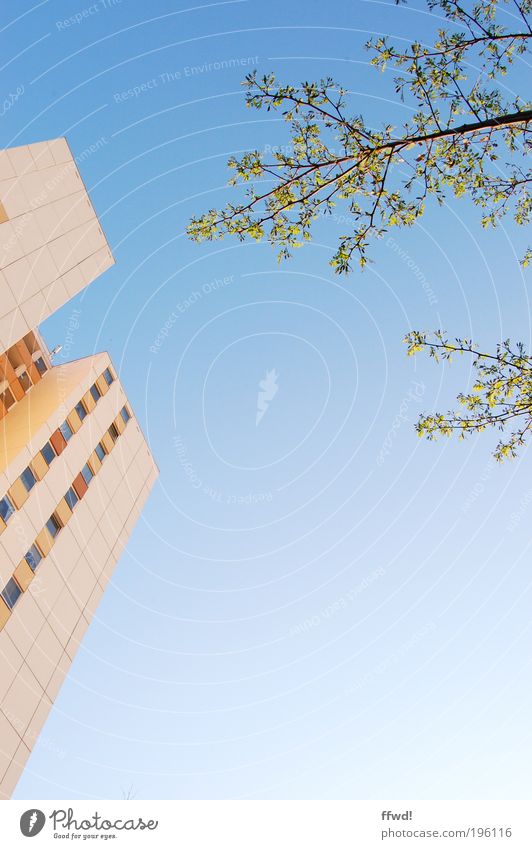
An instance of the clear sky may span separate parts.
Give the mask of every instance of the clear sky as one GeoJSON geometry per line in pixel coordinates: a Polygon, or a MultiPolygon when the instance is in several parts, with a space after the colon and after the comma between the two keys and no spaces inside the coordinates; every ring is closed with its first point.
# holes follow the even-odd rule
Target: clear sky
{"type": "Polygon", "coordinates": [[[456,392],[470,385],[470,364],[464,359],[445,371],[428,361],[407,359],[401,340],[407,330],[443,328],[490,348],[507,336],[530,343],[529,285],[518,264],[526,237],[509,223],[495,232],[484,233],[467,201],[432,208],[415,229],[393,233],[373,248],[374,266],[340,281],[327,265],[339,232],[350,226],[343,209],[321,226],[316,241],[281,267],[269,247],[234,243],[194,246],[183,233],[190,216],[228,200],[226,158],[237,151],[286,144],[286,129],[278,116],[246,111],[239,82],[253,67],[294,81],[332,75],[349,89],[353,113],[364,112],[370,125],[404,120],[410,109],[394,97],[392,74],[371,70],[362,44],[373,33],[429,39],[438,21],[418,2],[396,8],[391,2],[237,2],[190,4],[174,0],[130,1],[19,0],[2,11],[2,97],[22,91],[2,119],[2,147],[67,135],[118,263],[42,327],[50,347],[64,341],[72,308],[82,310],[71,357],[109,350],[161,470],[159,480],[109,586],[15,793],[17,798],[119,798],[130,789],[139,798],[528,798],[531,780],[530,453],[499,467],[489,459],[497,434],[465,442],[420,443],[412,427],[419,412],[447,407],[456,392]]]}

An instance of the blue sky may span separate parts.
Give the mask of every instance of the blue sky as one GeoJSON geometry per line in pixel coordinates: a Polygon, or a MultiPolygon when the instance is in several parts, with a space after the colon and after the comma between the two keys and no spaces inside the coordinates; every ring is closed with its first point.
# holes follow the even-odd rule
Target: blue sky
{"type": "Polygon", "coordinates": [[[489,459],[496,435],[461,443],[420,443],[412,428],[419,412],[446,407],[471,380],[470,364],[464,360],[446,370],[406,358],[401,339],[408,330],[443,328],[490,348],[507,336],[530,343],[528,284],[517,262],[526,237],[510,224],[486,234],[467,201],[432,208],[418,226],[373,246],[374,265],[341,281],[327,266],[346,212],[321,223],[314,242],[281,267],[267,246],[231,243],[196,246],[183,235],[190,216],[228,199],[226,160],[234,152],[286,144],[286,130],[278,116],[246,111],[239,81],[254,68],[294,81],[331,75],[349,89],[353,112],[365,114],[368,124],[406,120],[409,108],[394,97],[392,75],[371,70],[362,44],[372,33],[429,39],[437,22],[419,2],[397,8],[389,2],[285,3],[225,2],[194,6],[163,0],[84,3],[21,1],[2,18],[4,96],[24,89],[3,118],[3,147],[67,135],[118,264],[43,326],[51,347],[64,340],[72,308],[82,310],[71,356],[109,350],[162,473],[94,619],[16,791],[16,798],[118,798],[131,787],[138,798],[520,798],[530,797],[530,503],[529,453],[499,468],[489,459]],[[259,395],[263,381],[270,399],[257,425],[259,395]]]}

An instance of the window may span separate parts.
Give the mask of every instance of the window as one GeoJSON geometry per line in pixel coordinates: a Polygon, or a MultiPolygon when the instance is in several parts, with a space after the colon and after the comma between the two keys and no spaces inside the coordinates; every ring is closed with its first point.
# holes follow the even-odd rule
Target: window
{"type": "Polygon", "coordinates": [[[83,478],[86,484],[88,485],[94,476],[94,475],[91,468],[87,463],[83,468],[81,472],[83,478]]]}
{"type": "Polygon", "coordinates": [[[50,442],[47,442],[40,451],[44,459],[48,466],[50,466],[56,455],[50,442]]]}
{"type": "Polygon", "coordinates": [[[0,393],[0,400],[3,404],[6,410],[9,410],[15,403],[15,399],[10,389],[7,387],[4,391],[0,393]]]}
{"type": "Polygon", "coordinates": [[[1,596],[9,608],[12,609],[16,603],[21,594],[21,589],[13,578],[11,578],[6,585],[2,591],[1,596]]]}
{"type": "Polygon", "coordinates": [[[86,417],[87,413],[87,411],[83,403],[81,401],[76,405],[75,409],[81,421],[86,417]]]}
{"type": "Polygon", "coordinates": [[[25,556],[25,560],[32,570],[35,571],[35,570],[42,559],[41,553],[37,546],[33,544],[25,556]]]}
{"type": "Polygon", "coordinates": [[[58,457],[62,453],[65,448],[67,443],[63,435],[59,429],[56,429],[52,434],[50,438],[50,442],[55,453],[58,457]]]}
{"type": "Polygon", "coordinates": [[[61,525],[58,519],[54,513],[47,522],[45,527],[46,527],[52,537],[55,538],[61,529],[61,525]]]}
{"type": "Polygon", "coordinates": [[[41,377],[44,375],[47,370],[46,364],[45,363],[42,357],[39,357],[39,358],[35,360],[35,365],[41,377]]]}
{"type": "Polygon", "coordinates": [[[0,499],[0,516],[6,523],[10,517],[15,511],[13,504],[7,495],[0,499]]]}
{"type": "Polygon", "coordinates": [[[106,455],[105,449],[101,443],[98,443],[95,449],[95,453],[96,453],[102,463],[106,455]]]}
{"type": "Polygon", "coordinates": [[[64,438],[67,443],[72,436],[73,432],[71,427],[67,420],[66,420],[59,426],[59,430],[64,438]]]}
{"type": "Polygon", "coordinates": [[[77,495],[71,486],[64,496],[67,503],[71,510],[73,510],[75,506],[79,499],[77,495]]]}
{"type": "Polygon", "coordinates": [[[109,368],[106,368],[104,372],[103,371],[103,376],[108,386],[109,385],[110,386],[114,379],[111,373],[109,368]]]}
{"type": "Polygon", "coordinates": [[[28,466],[22,473],[20,476],[20,479],[28,492],[32,489],[36,482],[36,478],[31,468],[28,466]]]}
{"type": "Polygon", "coordinates": [[[27,371],[23,371],[18,378],[20,384],[25,393],[27,392],[32,385],[29,375],[27,371]]]}
{"type": "Polygon", "coordinates": [[[131,416],[126,406],[124,406],[120,412],[122,418],[124,422],[124,424],[127,424],[131,417],[131,416]]]}
{"type": "Polygon", "coordinates": [[[96,384],[93,384],[90,388],[90,392],[95,402],[97,403],[101,396],[101,394],[100,390],[96,384]]]}
{"type": "Polygon", "coordinates": [[[108,430],[110,436],[114,443],[117,440],[119,435],[116,427],[113,422],[108,430]]]}

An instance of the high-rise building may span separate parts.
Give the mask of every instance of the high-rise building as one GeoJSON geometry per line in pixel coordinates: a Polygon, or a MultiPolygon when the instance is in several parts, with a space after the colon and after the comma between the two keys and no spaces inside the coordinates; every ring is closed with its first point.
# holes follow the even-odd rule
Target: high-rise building
{"type": "MultiPolygon", "coordinates": [[[[101,353],[71,362],[48,351],[37,326],[115,262],[65,139],[60,139],[0,151],[0,799],[10,797],[157,475],[157,469],[108,355],[101,353]]],[[[74,335],[83,315],[77,310],[66,316],[70,337],[74,335]]]]}

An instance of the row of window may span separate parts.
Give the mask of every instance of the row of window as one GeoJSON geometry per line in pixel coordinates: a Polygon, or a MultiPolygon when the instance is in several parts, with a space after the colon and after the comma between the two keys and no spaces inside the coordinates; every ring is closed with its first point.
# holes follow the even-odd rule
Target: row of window
{"type": "MultiPolygon", "coordinates": [[[[48,369],[42,355],[33,360],[33,364],[39,377],[32,376],[25,365],[26,359],[22,357],[18,348],[18,344],[8,349],[4,356],[14,370],[18,370],[20,366],[24,368],[15,376],[21,389],[25,395],[37,380],[43,377],[48,369]]],[[[17,398],[12,388],[8,384],[0,393],[0,410],[7,412],[17,403],[17,398]]],[[[29,347],[25,345],[27,354],[31,355],[35,345],[35,340],[33,336],[32,343],[29,347]]],[[[26,343],[27,337],[21,340],[22,345],[26,343]]],[[[1,368],[0,371],[5,372],[1,368]]]]}
{"type": "MultiPolygon", "coordinates": [[[[70,512],[72,512],[87,490],[96,473],[95,463],[89,459],[63,497],[70,512]]],[[[9,580],[0,594],[0,597],[11,611],[20,597],[25,588],[17,581],[16,572],[9,580]]],[[[45,549],[43,542],[39,543],[42,532],[24,556],[23,562],[34,572],[48,552],[45,549]]],[[[65,519],[59,515],[60,505],[45,524],[43,531],[47,532],[52,543],[65,525],[65,519]]],[[[105,442],[106,434],[93,450],[101,465],[104,461],[112,446],[105,442]]],[[[120,434],[118,416],[107,431],[113,445],[117,440],[120,434]]],[[[119,413],[124,428],[132,416],[125,405],[119,413]]]]}
{"type": "MultiPolygon", "coordinates": [[[[57,455],[61,453],[65,446],[74,434],[73,422],[68,416],[44,446],[34,460],[21,474],[19,478],[25,493],[29,493],[43,475],[36,474],[35,467],[40,459],[44,460],[46,471],[57,455]]],[[[19,505],[15,504],[8,493],[0,501],[0,516],[6,524],[19,505]]],[[[89,413],[86,400],[81,399],[74,408],[70,416],[75,413],[81,423],[89,413]]],[[[103,393],[97,381],[90,388],[89,392],[95,404],[99,401],[103,393]]],[[[106,368],[98,380],[103,379],[108,387],[113,383],[114,377],[110,369],[106,368]]]]}

